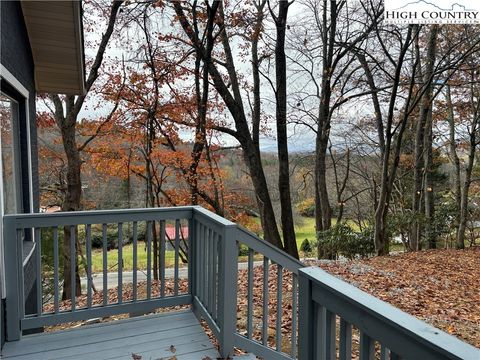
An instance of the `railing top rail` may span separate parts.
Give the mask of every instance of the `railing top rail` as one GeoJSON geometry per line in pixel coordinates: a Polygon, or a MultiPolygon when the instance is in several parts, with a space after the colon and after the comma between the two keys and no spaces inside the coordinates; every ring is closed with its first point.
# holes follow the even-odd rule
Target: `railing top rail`
{"type": "Polygon", "coordinates": [[[274,246],[266,241],[260,239],[257,235],[242,227],[238,226],[239,233],[240,237],[238,240],[248,246],[255,251],[256,251],[267,257],[271,260],[280,265],[284,268],[298,275],[298,270],[306,266],[300,261],[274,246]]]}
{"type": "MultiPolygon", "coordinates": [[[[408,337],[412,339],[423,348],[429,348],[437,353],[452,359],[480,359],[480,350],[412,316],[389,304],[331,275],[317,267],[308,267],[300,270],[301,275],[305,276],[311,280],[315,286],[318,286],[332,294],[338,299],[348,303],[357,309],[361,309],[370,316],[375,318],[399,332],[401,337],[408,337]]],[[[354,324],[360,327],[361,324],[354,324]]],[[[392,339],[393,344],[396,339],[392,339]]],[[[388,347],[389,344],[384,344],[388,347]]],[[[337,314],[341,316],[344,314],[337,314]]]]}
{"type": "Polygon", "coordinates": [[[17,229],[36,227],[46,227],[70,225],[113,223],[132,221],[175,219],[179,218],[188,219],[192,218],[193,206],[183,206],[181,207],[155,208],[123,209],[101,210],[75,211],[69,212],[40,213],[18,214],[7,215],[3,216],[4,222],[13,223],[17,229]]]}
{"type": "Polygon", "coordinates": [[[211,211],[204,208],[200,206],[193,206],[189,207],[193,210],[194,214],[196,214],[204,216],[218,225],[223,226],[237,226],[236,224],[211,211]]]}

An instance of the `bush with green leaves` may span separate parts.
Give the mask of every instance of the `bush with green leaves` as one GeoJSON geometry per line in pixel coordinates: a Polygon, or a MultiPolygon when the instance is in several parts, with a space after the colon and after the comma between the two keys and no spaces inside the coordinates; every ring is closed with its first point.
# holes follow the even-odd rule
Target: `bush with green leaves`
{"type": "MultiPolygon", "coordinates": [[[[109,250],[118,248],[118,225],[108,225],[106,233],[107,245],[107,249],[109,250]]],[[[91,234],[92,248],[103,248],[103,230],[101,226],[92,226],[91,234]]],[[[133,242],[133,230],[131,224],[125,224],[123,228],[123,245],[133,242]]],[[[146,226],[145,222],[138,222],[137,225],[137,241],[146,241],[146,226]]],[[[84,231],[81,227],[78,231],[84,231]]],[[[80,232],[79,234],[80,239],[82,239],[80,232]]]]}
{"type": "Polygon", "coordinates": [[[313,249],[312,245],[308,239],[306,239],[301,243],[300,250],[300,251],[304,253],[305,254],[310,254],[313,250],[313,249]]]}
{"type": "Polygon", "coordinates": [[[249,250],[248,246],[241,244],[239,246],[239,256],[248,256],[249,252],[249,250]]]}
{"type": "Polygon", "coordinates": [[[318,244],[322,252],[323,257],[328,258],[338,258],[342,256],[349,259],[361,258],[365,258],[374,254],[375,251],[372,228],[368,228],[361,232],[355,232],[351,227],[344,223],[339,223],[329,229],[329,230],[318,233],[318,244]]]}

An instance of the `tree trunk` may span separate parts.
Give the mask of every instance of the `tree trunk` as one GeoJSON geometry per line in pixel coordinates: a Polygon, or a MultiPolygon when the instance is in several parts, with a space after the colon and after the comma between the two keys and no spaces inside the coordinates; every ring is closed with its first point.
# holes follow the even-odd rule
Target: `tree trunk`
{"type": "MultiPolygon", "coordinates": [[[[318,236],[320,236],[322,232],[331,228],[332,216],[332,211],[328,195],[326,172],[326,153],[329,140],[321,136],[320,130],[317,134],[316,148],[315,165],[316,201],[316,210],[315,212],[318,236]]],[[[317,256],[319,259],[326,258],[332,258],[333,254],[326,252],[321,246],[320,241],[317,248],[317,256]]]]}
{"type": "Polygon", "coordinates": [[[434,241],[431,226],[433,222],[433,191],[431,182],[432,160],[432,117],[433,75],[435,62],[437,42],[438,26],[433,25],[429,35],[427,48],[426,67],[424,74],[421,65],[421,56],[418,37],[417,35],[415,42],[416,48],[416,55],[419,63],[418,70],[418,74],[425,89],[419,108],[419,116],[416,127],[415,146],[414,177],[413,202],[412,210],[415,216],[410,238],[410,250],[415,251],[421,250],[422,222],[420,218],[421,212],[422,199],[424,199],[426,220],[425,224],[428,242],[430,246],[434,241]]]}
{"type": "MultiPolygon", "coordinates": [[[[387,218],[391,195],[399,164],[403,137],[409,117],[414,85],[415,85],[415,75],[417,63],[413,66],[408,95],[404,107],[404,113],[399,123],[396,127],[398,134],[392,131],[395,112],[395,105],[397,100],[401,74],[406,54],[410,45],[413,27],[409,25],[409,29],[405,41],[402,46],[396,66],[392,90],[390,96],[388,113],[386,121],[385,133],[378,137],[385,137],[385,148],[381,155],[382,167],[380,191],[378,198],[378,203],[375,212],[374,237],[375,248],[377,255],[389,255],[389,240],[387,232],[387,218]],[[391,163],[391,155],[393,149],[393,162],[391,163]],[[394,135],[396,135],[396,140],[394,141],[394,135]]],[[[377,132],[383,131],[383,127],[377,127],[377,132]]]]}
{"type": "Polygon", "coordinates": [[[480,127],[480,118],[479,114],[475,113],[473,122],[470,129],[470,147],[467,166],[465,170],[465,178],[462,190],[460,208],[460,219],[457,234],[456,245],[457,249],[465,249],[465,234],[467,226],[469,199],[469,192],[472,181],[472,173],[475,161],[475,153],[477,145],[477,133],[480,127]]]}
{"type": "Polygon", "coordinates": [[[425,170],[424,191],[425,197],[424,201],[425,211],[425,230],[426,240],[429,249],[435,249],[437,246],[436,236],[434,216],[435,207],[434,198],[434,193],[432,177],[433,169],[433,148],[432,110],[430,106],[430,109],[426,126],[425,141],[424,163],[425,170]]]}
{"type": "MultiPolygon", "coordinates": [[[[330,105],[332,93],[331,87],[331,83],[333,72],[333,60],[335,47],[335,43],[337,19],[337,2],[330,2],[330,8],[327,1],[323,1],[323,21],[322,25],[323,29],[322,40],[323,45],[322,56],[322,61],[323,73],[321,84],[321,90],[317,126],[315,156],[316,198],[316,202],[320,207],[316,209],[316,223],[321,227],[316,229],[318,234],[331,228],[332,212],[329,200],[326,176],[326,163],[327,153],[330,131],[330,105]],[[330,13],[330,18],[327,17],[330,13]]],[[[317,252],[317,258],[331,258],[334,254],[325,253],[322,248],[319,241],[317,252]]]]}
{"type": "Polygon", "coordinates": [[[454,167],[454,180],[453,189],[455,206],[454,219],[454,227],[458,230],[460,223],[460,218],[461,200],[462,196],[461,191],[461,165],[459,157],[457,153],[456,139],[455,132],[455,117],[451,93],[451,88],[449,84],[446,87],[446,99],[448,111],[448,115],[447,118],[449,126],[449,150],[451,161],[454,167]]]}
{"type": "MultiPolygon", "coordinates": [[[[75,131],[76,117],[68,116],[61,124],[61,130],[63,145],[67,161],[67,190],[62,205],[62,211],[79,211],[81,208],[82,185],[81,180],[81,162],[75,138],[75,131]]],[[[63,257],[63,271],[64,283],[62,296],[62,300],[71,299],[72,289],[71,276],[72,272],[71,265],[71,240],[77,238],[77,234],[76,227],[72,235],[70,226],[64,226],[63,257]]],[[[81,295],[81,288],[77,255],[78,250],[75,243],[75,251],[73,255],[75,258],[75,292],[76,296],[81,295]]],[[[73,97],[69,97],[68,103],[73,104],[73,97]]]]}
{"type": "Polygon", "coordinates": [[[277,139],[279,166],[279,176],[278,180],[281,209],[281,220],[284,244],[286,252],[298,259],[299,257],[296,241],[293,217],[290,186],[290,179],[287,126],[287,70],[285,48],[286,24],[287,20],[289,3],[281,0],[278,4],[279,9],[278,14],[275,18],[276,30],[277,35],[275,53],[276,85],[276,113],[277,139]]]}

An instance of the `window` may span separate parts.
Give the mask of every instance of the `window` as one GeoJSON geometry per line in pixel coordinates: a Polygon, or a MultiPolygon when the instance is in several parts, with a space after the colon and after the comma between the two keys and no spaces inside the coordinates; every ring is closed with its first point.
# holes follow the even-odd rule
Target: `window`
{"type": "Polygon", "coordinates": [[[3,214],[8,214],[21,212],[22,208],[21,203],[21,191],[19,173],[20,172],[18,154],[18,132],[19,106],[17,102],[0,92],[0,140],[1,152],[2,200],[3,214]]]}
{"type": "MultiPolygon", "coordinates": [[[[31,207],[30,203],[23,203],[23,191],[30,195],[32,180],[30,169],[31,165],[30,156],[28,152],[30,148],[30,138],[27,126],[25,135],[27,142],[27,147],[23,151],[25,155],[21,156],[20,132],[23,124],[24,128],[29,123],[28,116],[28,106],[29,92],[11,73],[0,64],[0,182],[0,220],[4,214],[22,213],[24,209],[31,207]],[[22,170],[28,178],[28,187],[24,184],[26,179],[22,179],[22,170]],[[27,172],[21,168],[26,167],[27,172]]],[[[3,221],[0,221],[0,294],[3,299],[6,293],[5,284],[3,230],[3,221]]],[[[30,246],[23,246],[28,253],[27,258],[31,256],[33,247],[29,238],[26,233],[24,239],[30,246]]]]}

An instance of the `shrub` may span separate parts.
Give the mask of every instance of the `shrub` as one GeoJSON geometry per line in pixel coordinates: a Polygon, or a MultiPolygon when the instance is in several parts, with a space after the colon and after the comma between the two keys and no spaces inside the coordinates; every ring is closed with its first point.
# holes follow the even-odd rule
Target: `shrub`
{"type": "Polygon", "coordinates": [[[354,236],[348,237],[346,242],[342,246],[342,255],[349,259],[353,259],[357,257],[365,258],[370,256],[374,254],[375,250],[373,228],[368,227],[363,231],[354,233],[354,236]]]}
{"type": "Polygon", "coordinates": [[[297,209],[300,215],[304,216],[305,217],[314,217],[315,215],[315,201],[313,198],[309,198],[297,204],[297,209]]]}
{"type": "Polygon", "coordinates": [[[249,248],[245,245],[241,244],[239,247],[239,256],[248,256],[249,250],[249,248]]]}
{"type": "Polygon", "coordinates": [[[318,240],[324,258],[338,258],[339,256],[343,256],[349,259],[353,259],[359,257],[364,258],[373,254],[375,250],[374,246],[373,233],[372,229],[368,228],[362,232],[355,232],[346,224],[340,223],[326,231],[319,233],[318,240]]]}
{"type": "MultiPolygon", "coordinates": [[[[107,249],[109,250],[114,249],[118,247],[118,231],[113,229],[107,228],[106,236],[107,242],[107,249]]],[[[96,231],[92,231],[91,236],[92,247],[95,248],[102,248],[103,246],[103,232],[102,230],[98,230],[96,231]]]]}
{"type": "MultiPolygon", "coordinates": [[[[117,224],[107,225],[107,232],[106,236],[107,242],[107,246],[108,250],[114,249],[118,248],[118,228],[117,224]]],[[[99,226],[92,226],[91,233],[92,248],[103,248],[103,230],[101,225],[99,226]]],[[[130,222],[129,226],[126,224],[124,224],[123,229],[123,244],[130,244],[133,240],[133,228],[130,222]]],[[[146,222],[137,222],[137,241],[146,241],[146,222]]],[[[79,227],[79,234],[80,239],[85,238],[80,233],[84,233],[83,227],[79,227]]]]}
{"type": "Polygon", "coordinates": [[[307,239],[305,239],[301,244],[300,249],[304,254],[308,254],[312,252],[313,250],[312,246],[309,240],[307,239]]]}

